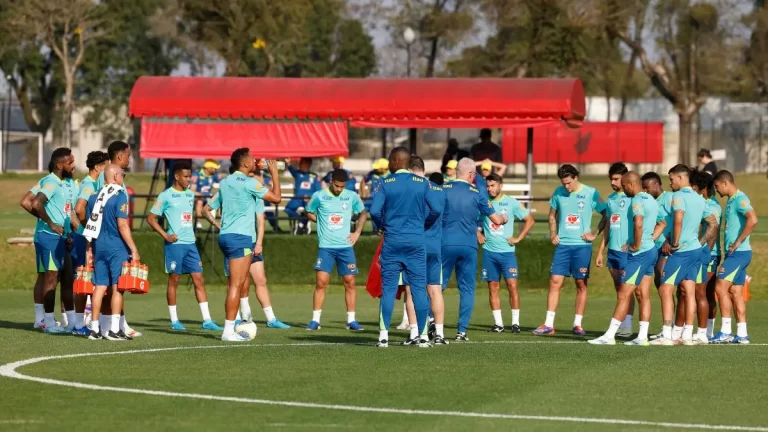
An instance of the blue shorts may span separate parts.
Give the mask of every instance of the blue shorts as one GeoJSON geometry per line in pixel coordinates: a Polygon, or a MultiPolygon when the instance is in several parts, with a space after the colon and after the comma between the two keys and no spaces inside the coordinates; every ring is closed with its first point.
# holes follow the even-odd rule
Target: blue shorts
{"type": "Polygon", "coordinates": [[[38,233],[38,242],[35,244],[36,248],[36,254],[37,272],[42,273],[48,271],[58,271],[63,267],[66,251],[66,238],[44,232],[38,233]]]}
{"type": "Polygon", "coordinates": [[[609,249],[607,256],[607,269],[623,270],[626,266],[628,257],[628,252],[618,251],[613,250],[609,249]]]}
{"type": "Polygon", "coordinates": [[[127,251],[113,251],[102,255],[96,252],[94,259],[94,271],[93,282],[95,286],[105,286],[109,287],[118,283],[118,280],[121,275],[123,263],[127,262],[129,258],[127,251]]]}
{"type": "Polygon", "coordinates": [[[709,260],[706,265],[705,270],[706,268],[706,273],[716,273],[720,264],[722,258],[718,255],[710,255],[709,260]]]}
{"type": "Polygon", "coordinates": [[[73,247],[71,251],[71,256],[73,265],[75,269],[82,266],[86,266],[86,257],[87,241],[83,235],[77,234],[72,234],[73,242],[73,247]]]}
{"type": "MultiPolygon", "coordinates": [[[[252,253],[251,256],[251,264],[264,261],[263,256],[263,254],[260,254],[256,255],[252,253]]],[[[225,276],[228,277],[230,276],[230,272],[229,261],[227,258],[224,258],[224,268],[225,276]]],[[[253,249],[255,249],[255,242],[252,246],[253,249]]]]}
{"type": "Polygon", "coordinates": [[[223,234],[219,236],[219,246],[226,260],[246,257],[252,254],[253,240],[251,236],[238,234],[223,234]]]}
{"type": "Polygon", "coordinates": [[[442,286],[443,281],[442,274],[442,261],[440,253],[427,253],[427,285],[442,286]]]}
{"type": "Polygon", "coordinates": [[[357,275],[358,273],[354,251],[353,247],[346,247],[342,248],[319,248],[314,270],[331,274],[335,264],[339,276],[357,275]]]}
{"type": "Polygon", "coordinates": [[[484,250],[482,258],[482,280],[490,282],[498,282],[502,278],[505,280],[518,278],[518,266],[516,256],[514,252],[495,252],[484,250]]]}
{"type": "Polygon", "coordinates": [[[550,274],[555,275],[568,277],[572,276],[576,279],[588,279],[592,254],[592,244],[580,245],[565,245],[561,244],[556,247],[551,268],[550,274]]]}
{"type": "Polygon", "coordinates": [[[717,272],[717,279],[721,279],[733,283],[733,285],[740,286],[745,284],[746,270],[750,263],[752,258],[752,250],[747,251],[736,251],[726,256],[720,265],[717,272]]]}
{"type": "Polygon", "coordinates": [[[202,273],[202,264],[198,250],[195,244],[178,244],[173,243],[164,245],[165,271],[168,274],[181,274],[202,273]]]}
{"type": "Polygon", "coordinates": [[[698,249],[689,251],[672,253],[668,258],[661,275],[662,284],[667,284],[677,286],[683,281],[688,280],[695,282],[701,278],[700,274],[702,266],[701,261],[702,254],[701,250],[698,249]]]}
{"type": "Polygon", "coordinates": [[[655,267],[658,257],[658,251],[654,248],[635,255],[627,254],[626,262],[621,271],[621,282],[627,284],[638,286],[644,276],[654,276],[655,267]]]}

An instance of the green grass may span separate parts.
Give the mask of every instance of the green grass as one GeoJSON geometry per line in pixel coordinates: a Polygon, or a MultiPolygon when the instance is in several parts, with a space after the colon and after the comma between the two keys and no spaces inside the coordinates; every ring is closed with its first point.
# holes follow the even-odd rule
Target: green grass
{"type": "MultiPolygon", "coordinates": [[[[490,334],[485,331],[491,322],[484,289],[480,285],[470,332],[471,344],[456,343],[428,350],[397,346],[382,350],[372,347],[376,339],[377,303],[361,290],[358,296],[358,317],[367,330],[355,335],[344,330],[343,298],[335,286],[326,299],[321,330],[312,334],[299,327],[311,317],[311,289],[286,286],[272,297],[277,316],[299,328],[287,330],[267,329],[254,298],[251,302],[260,327],[256,340],[240,348],[200,349],[51,360],[18,368],[25,375],[104,386],[256,399],[387,408],[705,424],[737,426],[765,426],[763,372],[768,346],[630,347],[594,347],[569,334],[574,297],[564,294],[556,324],[559,331],[555,337],[537,338],[528,334],[490,334]]],[[[97,424],[104,430],[294,430],[317,429],[408,430],[511,430],[572,431],[661,430],[661,426],[623,425],[516,419],[487,419],[432,415],[413,415],[269,405],[89,390],[0,377],[0,429],[19,431],[70,429],[97,424]]],[[[216,335],[195,330],[180,334],[169,331],[163,289],[154,289],[149,295],[127,297],[129,322],[146,335],[129,343],[95,342],[68,336],[50,336],[31,330],[32,311],[29,292],[7,291],[0,293],[0,364],[36,357],[175,347],[222,346],[216,335]]],[[[591,298],[584,324],[591,337],[603,331],[615,301],[609,297],[591,298]]],[[[537,327],[544,315],[545,296],[538,292],[522,292],[522,323],[525,328],[537,327]]],[[[750,332],[755,343],[763,342],[768,328],[768,301],[749,302],[750,332]]],[[[199,312],[191,292],[180,292],[179,313],[189,330],[199,327],[199,312]]],[[[447,335],[454,333],[458,299],[453,290],[447,294],[447,335]]],[[[210,300],[214,317],[221,322],[223,295],[215,289],[210,300]]],[[[650,330],[658,329],[659,303],[654,299],[654,321],[650,330]]],[[[405,332],[392,331],[393,342],[402,340],[405,332]]],[[[401,310],[398,304],[393,323],[398,324],[401,310]]]]}

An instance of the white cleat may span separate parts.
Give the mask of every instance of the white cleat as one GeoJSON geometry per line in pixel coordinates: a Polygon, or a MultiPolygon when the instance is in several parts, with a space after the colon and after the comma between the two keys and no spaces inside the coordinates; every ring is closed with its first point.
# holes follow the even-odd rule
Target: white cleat
{"type": "Polygon", "coordinates": [[[648,339],[644,339],[636,338],[636,339],[624,343],[624,345],[629,346],[649,346],[649,342],[648,339]]]}
{"type": "Polygon", "coordinates": [[[248,338],[241,335],[233,332],[234,333],[228,334],[222,334],[221,340],[225,342],[249,342],[248,338]]]}
{"type": "Polygon", "coordinates": [[[68,332],[63,326],[62,328],[59,324],[52,326],[45,326],[43,331],[48,334],[61,334],[70,333],[72,332],[68,332]]]}
{"type": "Polygon", "coordinates": [[[44,329],[45,326],[43,320],[41,320],[39,321],[34,323],[33,325],[33,329],[44,329]]]}
{"type": "Polygon", "coordinates": [[[397,329],[400,330],[408,330],[409,328],[409,323],[410,322],[404,321],[399,325],[398,324],[397,329]]]}
{"type": "Polygon", "coordinates": [[[698,334],[693,337],[692,341],[692,345],[707,345],[709,342],[706,336],[702,336],[698,334]]]}
{"type": "Polygon", "coordinates": [[[663,337],[663,333],[661,330],[659,333],[655,335],[651,335],[649,339],[652,341],[663,337]]]}
{"type": "Polygon", "coordinates": [[[377,348],[388,348],[388,340],[380,340],[376,345],[377,348]]]}
{"type": "Polygon", "coordinates": [[[420,339],[418,342],[418,347],[421,348],[430,348],[434,346],[426,339],[420,339]]]}
{"type": "Polygon", "coordinates": [[[674,346],[675,342],[670,339],[665,338],[662,336],[650,342],[649,345],[656,346],[674,346]]]}
{"type": "Polygon", "coordinates": [[[604,336],[600,336],[602,337],[586,341],[590,344],[595,345],[616,345],[615,339],[613,338],[608,338],[604,336]]]}
{"type": "Polygon", "coordinates": [[[693,338],[689,339],[685,338],[681,338],[680,341],[681,344],[687,346],[691,346],[695,345],[693,338]]]}
{"type": "Polygon", "coordinates": [[[133,329],[128,326],[126,326],[124,330],[124,333],[128,336],[132,338],[140,337],[144,335],[143,334],[133,329]]]}

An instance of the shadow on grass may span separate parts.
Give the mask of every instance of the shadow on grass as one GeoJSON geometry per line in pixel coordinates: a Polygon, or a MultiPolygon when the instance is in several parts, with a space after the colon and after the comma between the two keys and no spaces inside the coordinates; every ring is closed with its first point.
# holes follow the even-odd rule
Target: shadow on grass
{"type": "MultiPolygon", "coordinates": [[[[4,328],[18,330],[24,330],[37,333],[42,333],[42,329],[34,329],[30,323],[26,322],[12,322],[8,321],[0,320],[0,328],[4,328]]],[[[61,334],[69,335],[69,333],[63,333],[61,334]]]]}

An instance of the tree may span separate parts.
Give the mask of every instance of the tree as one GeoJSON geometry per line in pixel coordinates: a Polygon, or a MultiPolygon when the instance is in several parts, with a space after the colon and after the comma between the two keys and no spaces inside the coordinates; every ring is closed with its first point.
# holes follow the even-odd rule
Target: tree
{"type": "Polygon", "coordinates": [[[764,100],[768,99],[768,9],[766,9],[765,0],[756,0],[754,10],[745,17],[745,23],[751,27],[752,31],[750,37],[745,59],[751,73],[753,82],[752,89],[754,93],[759,99],[764,100]]]}
{"type": "MultiPolygon", "coordinates": [[[[695,163],[695,153],[692,148],[692,128],[694,120],[709,94],[723,92],[732,84],[730,67],[734,62],[734,52],[727,30],[730,26],[721,19],[717,4],[684,0],[670,0],[654,4],[652,27],[657,36],[655,43],[659,58],[655,61],[650,58],[646,47],[648,43],[637,36],[629,37],[630,15],[638,10],[637,2],[645,0],[611,2],[606,19],[606,27],[610,34],[618,38],[639,59],[641,68],[659,94],[671,103],[678,115],[680,140],[679,155],[680,162],[691,164],[695,163]]],[[[632,18],[637,21],[646,17],[637,15],[632,18]]]]}
{"type": "Polygon", "coordinates": [[[65,2],[54,0],[21,0],[12,4],[10,12],[12,17],[10,21],[12,30],[31,39],[41,41],[45,48],[50,49],[56,56],[63,81],[63,96],[60,123],[54,125],[54,142],[56,146],[63,145],[68,147],[70,143],[70,123],[75,101],[75,88],[78,71],[84,60],[87,47],[106,34],[103,23],[104,6],[91,0],[72,0],[65,2]]]}

